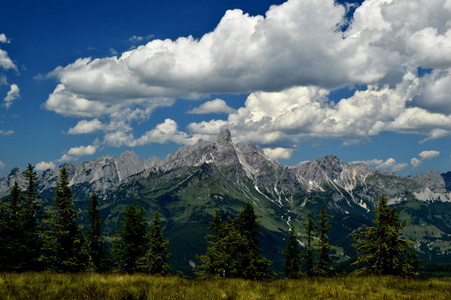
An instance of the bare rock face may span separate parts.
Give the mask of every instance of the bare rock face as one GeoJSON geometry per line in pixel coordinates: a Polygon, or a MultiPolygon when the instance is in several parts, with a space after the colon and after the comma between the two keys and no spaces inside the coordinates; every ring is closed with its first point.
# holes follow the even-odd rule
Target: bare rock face
{"type": "Polygon", "coordinates": [[[323,158],[318,158],[311,162],[308,162],[296,168],[297,174],[299,181],[308,185],[310,189],[316,189],[325,184],[329,184],[336,185],[348,191],[352,191],[357,185],[365,181],[366,178],[374,172],[366,164],[348,164],[341,162],[337,156],[333,155],[330,155],[323,158]]]}
{"type": "Polygon", "coordinates": [[[221,130],[217,138],[217,143],[231,143],[232,141],[231,132],[227,129],[223,130],[221,130]]]}
{"type": "Polygon", "coordinates": [[[421,188],[422,189],[428,188],[432,191],[438,193],[446,193],[447,189],[445,181],[443,177],[436,171],[431,171],[427,173],[414,176],[415,180],[421,188]]]}
{"type": "MultiPolygon", "coordinates": [[[[90,194],[94,192],[101,196],[105,196],[117,187],[123,179],[141,172],[147,169],[141,159],[132,151],[126,151],[120,157],[106,156],[92,160],[83,162],[77,165],[67,163],[61,166],[66,168],[69,174],[69,183],[72,188],[77,190],[77,197],[87,198],[90,194]]],[[[41,192],[55,187],[58,181],[59,173],[59,169],[51,170],[50,169],[38,174],[38,191],[41,192]]],[[[0,197],[8,195],[10,187],[16,180],[22,185],[25,181],[19,168],[14,168],[7,177],[0,179],[0,197]]]]}
{"type": "Polygon", "coordinates": [[[163,165],[163,160],[157,157],[154,156],[148,159],[148,160],[144,162],[146,169],[157,169],[163,165]]]}
{"type": "Polygon", "coordinates": [[[123,179],[135,174],[145,171],[146,167],[142,160],[138,157],[134,151],[126,151],[119,156],[119,157],[115,159],[115,163],[118,175],[119,182],[123,180],[123,179]]]}
{"type": "MultiPolygon", "coordinates": [[[[167,176],[181,176],[188,168],[201,166],[206,167],[212,172],[221,172],[226,179],[241,184],[245,181],[259,193],[279,203],[299,191],[323,191],[328,188],[334,190],[331,200],[350,198],[359,204],[363,199],[372,199],[381,194],[385,194],[395,201],[402,201],[409,192],[422,201],[451,201],[451,172],[440,174],[436,172],[404,177],[372,170],[365,164],[349,164],[341,162],[337,156],[331,155],[309,162],[297,167],[289,167],[267,157],[263,150],[249,142],[245,145],[241,143],[234,143],[229,129],[221,130],[215,142],[200,140],[195,144],[182,147],[162,160],[155,156],[144,162],[132,151],[127,151],[118,157],[106,156],[75,165],[70,163],[64,165],[68,171],[71,186],[79,199],[86,199],[93,192],[105,197],[116,190],[123,181],[130,182],[153,176],[154,172],[167,172],[167,176]]],[[[0,179],[0,197],[5,197],[16,180],[21,186],[24,182],[21,169],[15,168],[4,178],[0,179]]],[[[55,187],[58,180],[59,170],[48,170],[38,174],[39,191],[44,191],[55,187]]]]}
{"type": "Polygon", "coordinates": [[[21,187],[25,182],[25,181],[22,175],[22,171],[23,172],[20,168],[16,167],[15,166],[4,178],[0,179],[0,198],[5,196],[9,194],[10,189],[14,184],[16,181],[21,187]]]}
{"type": "Polygon", "coordinates": [[[451,192],[451,171],[448,171],[448,172],[441,174],[441,175],[445,182],[446,188],[448,192],[451,192]]]}

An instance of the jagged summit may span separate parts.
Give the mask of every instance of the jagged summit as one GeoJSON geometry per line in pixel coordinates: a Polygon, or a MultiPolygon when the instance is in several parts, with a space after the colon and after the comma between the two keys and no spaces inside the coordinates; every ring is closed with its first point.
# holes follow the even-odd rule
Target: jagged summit
{"type": "Polygon", "coordinates": [[[229,129],[223,129],[225,130],[221,130],[217,137],[217,143],[233,142],[232,141],[231,133],[229,129]]]}
{"type": "MultiPolygon", "coordinates": [[[[416,176],[402,177],[392,174],[391,181],[396,180],[400,183],[395,185],[387,183],[387,174],[379,171],[371,170],[369,166],[364,164],[350,164],[342,162],[336,155],[330,155],[310,161],[296,167],[289,167],[267,157],[263,150],[250,142],[246,144],[238,143],[233,143],[230,130],[225,129],[220,131],[215,142],[211,142],[200,139],[194,144],[185,146],[166,156],[164,160],[154,157],[144,162],[138,157],[134,151],[126,151],[118,157],[105,156],[75,165],[70,163],[64,164],[70,175],[70,183],[72,187],[78,187],[80,193],[79,197],[84,197],[95,191],[99,196],[106,195],[115,190],[125,180],[134,180],[140,176],[151,176],[157,172],[175,173],[180,174],[193,167],[197,167],[207,164],[230,180],[238,182],[250,181],[260,194],[267,196],[272,194],[279,200],[299,189],[310,192],[314,190],[321,191],[327,186],[331,187],[339,192],[340,196],[345,190],[353,197],[354,189],[369,184],[375,184],[375,189],[389,195],[401,194],[402,189],[409,190],[416,193],[418,199],[430,200],[435,198],[447,201],[451,201],[450,187],[451,173],[441,175],[436,172],[416,176]],[[263,194],[263,190],[262,184],[266,190],[263,194]]],[[[4,178],[0,179],[0,197],[7,195],[14,181],[23,182],[22,172],[19,168],[15,168],[4,178]]],[[[39,182],[41,191],[54,187],[58,177],[59,170],[48,170],[39,174],[39,182]]]]}

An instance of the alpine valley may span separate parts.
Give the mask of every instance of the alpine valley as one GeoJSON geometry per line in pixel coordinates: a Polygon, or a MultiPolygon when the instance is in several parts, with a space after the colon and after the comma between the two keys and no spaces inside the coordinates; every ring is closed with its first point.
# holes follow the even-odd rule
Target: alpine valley
{"type": "MultiPolygon", "coordinates": [[[[195,144],[182,147],[162,160],[154,157],[144,162],[134,152],[126,151],[119,157],[106,156],[75,165],[70,163],[64,164],[70,175],[70,183],[74,196],[75,207],[82,212],[79,220],[83,225],[89,198],[94,191],[102,199],[100,208],[104,222],[104,235],[112,237],[120,225],[122,213],[127,205],[135,201],[146,208],[149,221],[157,209],[161,214],[166,228],[164,234],[169,240],[170,263],[172,269],[190,273],[193,266],[198,262],[196,255],[204,254],[207,246],[208,222],[217,208],[224,215],[236,216],[246,202],[251,202],[260,218],[262,234],[260,239],[264,256],[273,261],[274,269],[280,271],[290,222],[294,224],[302,242],[302,226],[309,212],[316,216],[324,205],[329,215],[332,228],[329,240],[334,247],[333,254],[336,260],[345,261],[356,255],[351,234],[367,226],[373,226],[374,206],[381,194],[387,195],[390,204],[396,207],[401,219],[408,222],[403,235],[416,243],[422,261],[451,262],[448,253],[451,249],[451,172],[441,174],[432,171],[426,174],[402,177],[394,174],[373,170],[363,163],[349,164],[341,162],[338,157],[331,155],[294,167],[287,166],[268,158],[262,150],[252,144],[233,143],[229,130],[219,132],[216,142],[199,141],[195,144]]],[[[39,190],[44,207],[51,205],[59,170],[47,170],[39,174],[39,190]]],[[[14,182],[23,183],[22,170],[14,168],[0,182],[0,197],[7,197],[14,182]]]]}

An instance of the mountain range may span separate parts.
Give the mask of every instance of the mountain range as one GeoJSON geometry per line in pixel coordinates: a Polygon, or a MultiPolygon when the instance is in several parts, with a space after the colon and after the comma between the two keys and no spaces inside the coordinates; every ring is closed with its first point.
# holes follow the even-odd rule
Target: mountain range
{"type": "MultiPolygon", "coordinates": [[[[447,255],[451,247],[451,172],[441,174],[434,172],[412,176],[404,176],[373,170],[365,163],[343,163],[334,154],[295,166],[287,166],[267,157],[263,150],[250,143],[246,144],[234,143],[228,130],[222,130],[214,142],[199,140],[196,144],[185,146],[163,159],[153,157],[144,162],[132,151],[126,151],[120,157],[106,156],[78,164],[64,163],[70,175],[69,179],[76,207],[84,212],[90,195],[94,192],[102,199],[101,214],[105,220],[104,229],[107,236],[112,236],[120,225],[121,215],[126,205],[135,200],[146,208],[150,218],[157,209],[164,218],[172,256],[171,264],[173,268],[187,272],[196,261],[196,255],[203,254],[207,245],[204,237],[208,232],[208,222],[216,208],[226,215],[237,215],[246,202],[251,202],[260,216],[262,232],[261,242],[266,256],[274,261],[275,269],[280,269],[289,223],[293,223],[300,234],[299,242],[303,243],[302,226],[308,213],[317,215],[323,205],[329,213],[332,226],[330,237],[336,259],[343,261],[355,255],[351,234],[372,223],[375,205],[382,193],[388,197],[390,205],[396,206],[402,220],[406,220],[405,237],[414,241],[422,259],[430,261],[451,261],[447,255]]],[[[60,170],[48,170],[38,174],[39,191],[44,207],[50,205],[60,170]]],[[[23,185],[22,169],[14,168],[0,181],[0,197],[6,197],[15,181],[23,185]]],[[[80,222],[84,222],[86,215],[82,212],[80,222]]]]}

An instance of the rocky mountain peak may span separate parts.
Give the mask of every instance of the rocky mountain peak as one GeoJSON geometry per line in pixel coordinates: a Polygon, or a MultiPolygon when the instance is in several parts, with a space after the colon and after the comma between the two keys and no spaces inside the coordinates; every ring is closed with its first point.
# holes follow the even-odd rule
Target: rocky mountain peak
{"type": "Polygon", "coordinates": [[[231,133],[228,128],[223,130],[221,130],[217,138],[217,143],[219,143],[232,142],[231,133]]]}
{"type": "Polygon", "coordinates": [[[126,151],[117,158],[115,160],[116,167],[118,176],[120,181],[127,177],[144,171],[146,167],[143,161],[137,155],[134,151],[126,151]]]}

